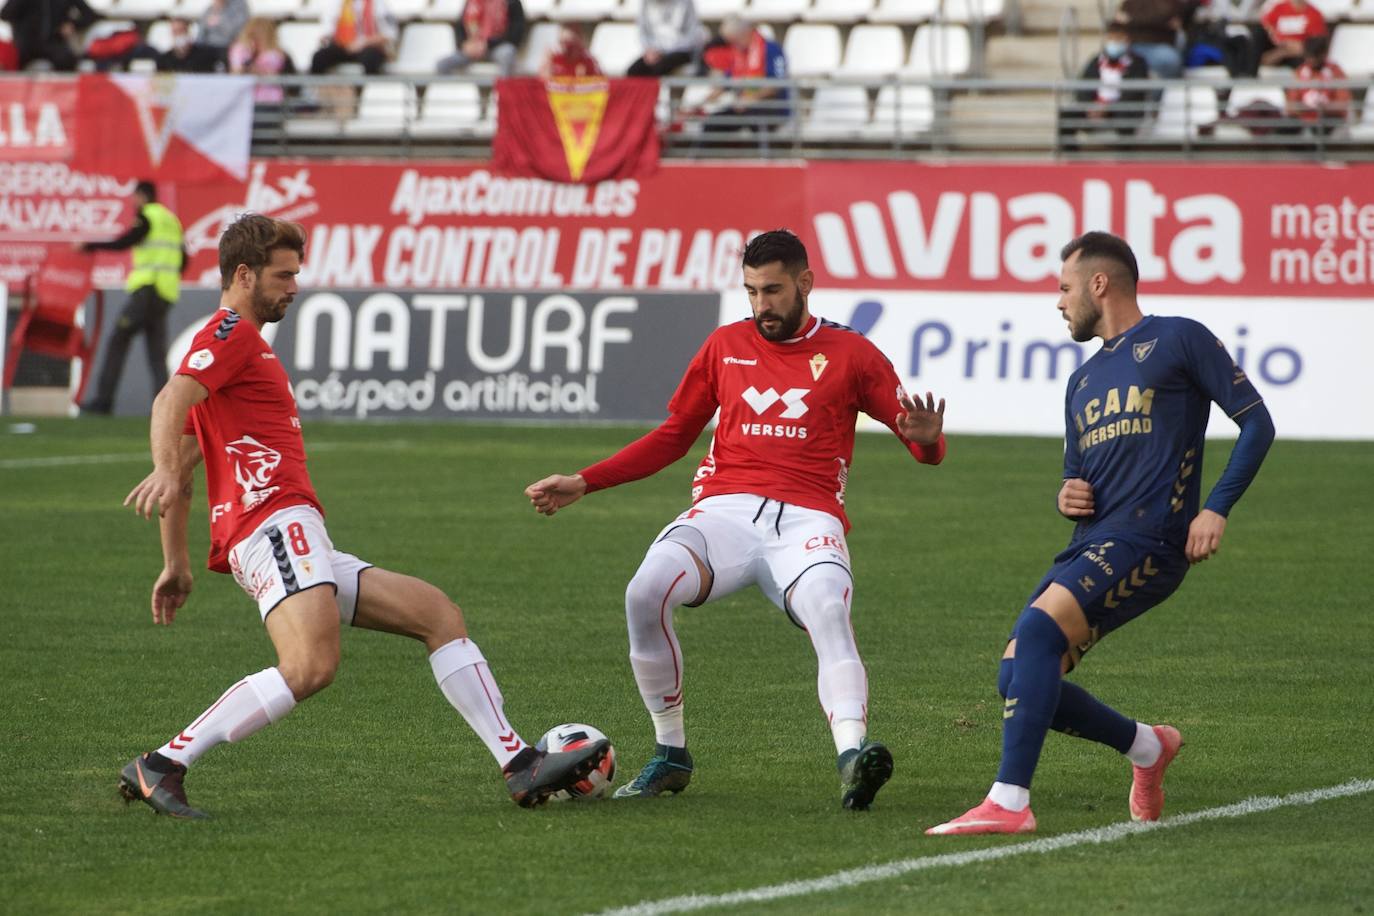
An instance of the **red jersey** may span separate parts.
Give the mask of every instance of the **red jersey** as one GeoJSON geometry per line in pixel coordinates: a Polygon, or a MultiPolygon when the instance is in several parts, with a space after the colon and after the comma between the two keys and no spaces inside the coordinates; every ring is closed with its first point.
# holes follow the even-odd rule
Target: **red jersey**
{"type": "MultiPolygon", "coordinates": [[[[836,323],[814,319],[798,337],[784,342],[771,342],[759,334],[751,318],[715,330],[693,359],[669,405],[670,418],[652,432],[611,457],[580,472],[590,492],[645,477],[681,458],[719,408],[720,416],[712,443],[693,480],[693,502],[710,496],[745,493],[834,514],[849,528],[844,509],[844,493],[852,459],[856,419],[860,410],[897,432],[901,385],[888,359],[865,337],[836,323]]],[[[918,462],[938,465],[945,453],[944,437],[927,447],[902,439],[918,462]]]]}
{"type": "Polygon", "coordinates": [[[1306,38],[1327,35],[1327,25],[1320,11],[1309,2],[1300,10],[1288,0],[1279,0],[1263,11],[1261,21],[1274,37],[1276,41],[1302,41],[1306,38]]]}
{"type": "Polygon", "coordinates": [[[227,551],[275,511],[289,506],[310,505],[323,512],[308,476],[301,427],[287,374],[258,329],[230,309],[221,309],[198,331],[177,373],[193,378],[211,392],[209,397],[193,407],[185,433],[195,433],[205,462],[211,525],[210,570],[229,572],[227,551]]]}

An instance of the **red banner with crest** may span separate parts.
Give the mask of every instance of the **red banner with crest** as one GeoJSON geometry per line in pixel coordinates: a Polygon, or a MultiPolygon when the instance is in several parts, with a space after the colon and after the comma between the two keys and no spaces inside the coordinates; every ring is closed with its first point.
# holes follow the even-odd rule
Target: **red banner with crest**
{"type": "Polygon", "coordinates": [[[497,85],[498,126],[492,149],[492,168],[499,173],[562,182],[587,184],[610,180],[645,177],[654,173],[659,165],[660,144],[655,117],[659,88],[658,80],[637,78],[576,77],[559,79],[513,78],[500,80],[497,85]]]}

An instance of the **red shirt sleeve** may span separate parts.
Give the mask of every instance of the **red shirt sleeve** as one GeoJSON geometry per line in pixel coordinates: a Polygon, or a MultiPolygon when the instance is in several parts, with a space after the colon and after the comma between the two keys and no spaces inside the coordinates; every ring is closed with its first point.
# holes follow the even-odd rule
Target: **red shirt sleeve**
{"type": "Polygon", "coordinates": [[[866,414],[887,426],[906,446],[915,459],[922,464],[939,465],[946,455],[946,441],[943,435],[932,445],[923,445],[909,440],[899,432],[896,420],[903,411],[899,401],[903,388],[891,364],[883,354],[869,344],[869,357],[865,364],[860,381],[860,407],[866,414]]]}
{"type": "Polygon", "coordinates": [[[234,313],[220,312],[218,324],[208,325],[197,334],[176,374],[190,376],[212,393],[236,378],[250,360],[257,355],[252,333],[240,327],[241,319],[234,313]]]}
{"type": "Polygon", "coordinates": [[[588,493],[651,476],[684,456],[719,407],[714,386],[714,361],[711,357],[712,342],[710,338],[691,362],[668,406],[670,417],[653,431],[623,448],[614,455],[579,472],[586,482],[588,493]]]}

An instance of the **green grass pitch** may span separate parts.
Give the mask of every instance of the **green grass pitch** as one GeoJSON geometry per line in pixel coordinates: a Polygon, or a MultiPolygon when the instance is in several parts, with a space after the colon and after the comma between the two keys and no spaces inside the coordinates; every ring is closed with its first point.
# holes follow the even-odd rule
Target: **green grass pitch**
{"type": "MultiPolygon", "coordinates": [[[[171,630],[151,626],[147,594],[160,565],[155,528],[119,505],[148,467],[143,422],[39,421],[33,434],[0,433],[0,912],[377,913],[578,913],[689,893],[713,894],[829,874],[845,868],[1026,840],[925,838],[920,831],[976,803],[995,773],[1001,731],[995,662],[1010,624],[1070,528],[1053,510],[1062,446],[1054,440],[954,436],[944,467],[919,467],[887,436],[861,436],[850,491],[857,636],[871,677],[871,731],[893,747],[898,770],[870,814],[840,811],[832,745],[816,703],[810,643],[755,591],[678,615],[696,779],[684,795],[651,803],[597,803],[519,810],[508,800],[494,763],[437,691],[420,644],[374,633],[348,632],[338,681],[274,728],[209,753],[188,778],[192,801],[216,816],[206,823],[175,823],[117,799],[118,768],[182,728],[234,680],[275,661],[253,605],[228,578],[201,570],[191,602],[171,630]],[[88,455],[85,463],[35,466],[29,458],[88,455]]],[[[651,537],[686,504],[693,457],[653,479],[595,496],[550,520],[534,515],[520,490],[544,473],[575,470],[638,434],[635,429],[307,423],[312,471],[336,544],[375,563],[431,579],[459,601],[506,694],[508,715],[530,741],[559,721],[590,721],[614,738],[624,780],[645,760],[653,738],[627,663],[621,594],[651,537]]],[[[1188,742],[1169,777],[1169,814],[1374,777],[1369,691],[1374,682],[1369,444],[1279,442],[1234,515],[1220,557],[1195,569],[1174,598],[1096,647],[1073,677],[1131,715],[1178,724],[1188,742]]],[[[747,909],[751,912],[1369,912],[1374,904],[1374,794],[1036,855],[943,869],[747,909]]],[[[1102,747],[1052,734],[1034,786],[1042,837],[1126,819],[1129,764],[1102,747]]],[[[205,555],[203,486],[198,486],[191,553],[205,555]]],[[[1219,474],[1228,446],[1212,444],[1206,481],[1219,474]]]]}

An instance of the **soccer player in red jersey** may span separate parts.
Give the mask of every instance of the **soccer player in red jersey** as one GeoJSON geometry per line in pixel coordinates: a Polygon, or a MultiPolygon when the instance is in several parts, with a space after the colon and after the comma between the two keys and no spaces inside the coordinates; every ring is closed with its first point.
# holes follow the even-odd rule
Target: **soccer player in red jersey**
{"type": "Polygon", "coordinates": [[[625,592],[631,665],[656,731],[656,753],[637,777],[614,794],[618,798],[649,797],[685,789],[693,772],[684,729],[682,656],[671,625],[678,605],[696,607],[754,584],[811,638],[818,660],[818,691],[838,752],[842,806],[866,810],[894,767],[888,748],[867,738],[867,679],[849,620],[854,589],[846,543],[844,493],[852,458],[856,416],[861,411],[889,426],[919,463],[937,464],[944,458],[943,400],[911,398],[904,391],[888,359],[860,333],[810,315],[807,302],[814,280],[803,244],[793,233],[780,230],[759,235],[744,249],[743,278],[754,316],[712,332],[690,364],[669,406],[669,419],[643,438],[574,475],[552,475],[525,490],[538,512],[551,515],[589,493],[649,476],[684,456],[711,418],[720,411],[714,439],[693,481],[693,506],[668,525],[655,540],[625,592]]]}
{"type": "Polygon", "coordinates": [[[199,717],[155,751],[140,756],[123,768],[118,787],[127,800],[143,800],[157,812],[190,819],[206,816],[188,804],[184,788],[185,771],[207,750],[225,741],[239,741],[284,717],[302,700],[330,685],[339,663],[341,624],[408,636],[424,643],[439,688],[496,757],[514,801],[529,808],[586,776],[608,753],[605,740],[568,753],[548,753],[526,744],[503,714],[503,697],[478,646],[468,638],[462,612],[439,589],[419,579],[380,569],[335,548],[326,531],[321,507],[308,476],[300,423],[287,375],[260,331],[265,324],[282,320],[296,293],[306,236],[298,224],[249,213],[230,225],[219,241],[222,307],[198,332],[180,368],[156,398],[150,420],[154,469],[124,500],[145,517],[159,514],[165,567],[152,588],[153,622],[169,626],[193,589],[186,535],[194,466],[204,458],[210,507],[211,570],[230,574],[257,603],[279,664],[239,680],[199,717]]]}

